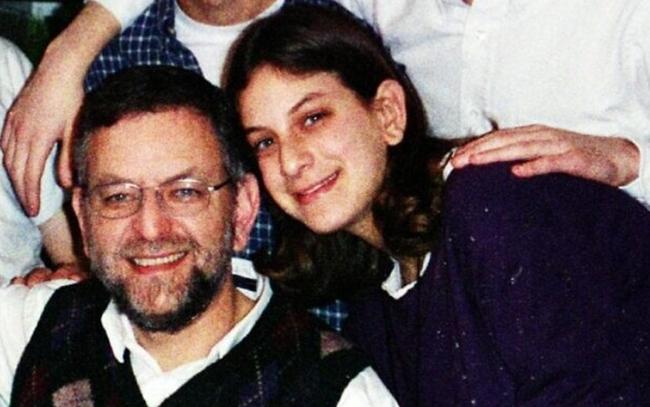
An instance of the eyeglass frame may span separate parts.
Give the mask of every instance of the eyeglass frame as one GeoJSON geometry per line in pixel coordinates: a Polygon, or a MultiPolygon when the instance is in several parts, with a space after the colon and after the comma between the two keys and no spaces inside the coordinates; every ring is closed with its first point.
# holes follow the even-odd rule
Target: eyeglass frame
{"type": "Polygon", "coordinates": [[[194,216],[206,209],[209,206],[212,193],[220,190],[234,180],[229,175],[224,181],[210,186],[204,181],[192,178],[172,179],[156,186],[145,187],[129,182],[123,182],[111,184],[99,185],[90,188],[87,186],[79,186],[84,192],[84,197],[89,204],[90,208],[101,217],[107,219],[124,219],[134,215],[142,209],[144,197],[144,191],[151,189],[154,191],[156,199],[160,207],[164,212],[173,217],[189,217],[194,216]],[[100,188],[119,185],[134,188],[139,192],[137,203],[132,212],[119,216],[107,216],[99,209],[95,208],[92,202],[92,193],[100,188]],[[166,186],[178,182],[189,182],[199,184],[205,187],[208,198],[203,206],[197,210],[189,212],[185,214],[174,212],[172,205],[169,205],[160,190],[166,186]]]}

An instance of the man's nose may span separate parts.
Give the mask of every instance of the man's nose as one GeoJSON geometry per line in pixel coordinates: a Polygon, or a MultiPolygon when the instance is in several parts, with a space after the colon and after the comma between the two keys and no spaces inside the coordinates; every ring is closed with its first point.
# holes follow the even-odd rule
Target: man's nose
{"type": "Polygon", "coordinates": [[[153,191],[147,191],[150,193],[143,193],[141,204],[139,209],[135,214],[134,224],[136,229],[143,238],[150,240],[154,240],[169,233],[171,229],[171,216],[165,211],[162,201],[157,193],[153,191]]]}

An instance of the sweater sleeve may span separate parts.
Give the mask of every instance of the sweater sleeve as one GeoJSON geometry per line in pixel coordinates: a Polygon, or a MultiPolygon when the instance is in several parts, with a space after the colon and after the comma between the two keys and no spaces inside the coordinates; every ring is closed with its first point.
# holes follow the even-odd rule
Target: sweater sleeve
{"type": "Polygon", "coordinates": [[[449,179],[445,200],[447,208],[444,223],[447,239],[445,243],[458,262],[463,291],[485,324],[516,388],[515,398],[520,405],[610,405],[615,402],[640,406],[647,399],[650,358],[650,237],[650,213],[640,204],[618,189],[563,175],[543,176],[525,180],[512,177],[508,163],[456,171],[449,179]]]}

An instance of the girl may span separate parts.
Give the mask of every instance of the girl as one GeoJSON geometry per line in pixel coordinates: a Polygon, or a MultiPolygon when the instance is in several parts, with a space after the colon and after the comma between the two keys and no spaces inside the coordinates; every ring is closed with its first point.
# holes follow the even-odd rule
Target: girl
{"type": "Polygon", "coordinates": [[[621,401],[633,405],[650,399],[650,284],[650,213],[624,193],[606,186],[562,175],[546,176],[525,180],[514,178],[506,164],[454,171],[444,183],[442,159],[450,146],[430,137],[421,101],[404,71],[393,60],[372,31],[341,11],[295,5],[249,27],[234,50],[226,78],[227,90],[237,102],[246,140],[256,158],[259,174],[269,195],[285,215],[278,212],[278,248],[273,260],[258,262],[258,268],[291,289],[300,286],[322,293],[321,283],[351,296],[347,333],[373,357],[377,370],[402,406],[454,405],[577,404],[602,405],[621,401]],[[393,260],[389,271],[384,273],[387,256],[393,260]]]}

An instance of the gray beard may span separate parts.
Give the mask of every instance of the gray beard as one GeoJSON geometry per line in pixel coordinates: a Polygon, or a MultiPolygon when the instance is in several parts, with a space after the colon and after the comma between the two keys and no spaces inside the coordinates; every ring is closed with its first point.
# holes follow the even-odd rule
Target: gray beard
{"type": "Polygon", "coordinates": [[[105,268],[106,262],[97,255],[93,242],[89,242],[89,250],[92,271],[103,284],[120,311],[127,316],[131,323],[144,331],[153,332],[175,333],[186,327],[206,310],[222,289],[224,280],[231,273],[232,243],[232,228],[228,226],[219,245],[211,250],[208,260],[203,268],[195,266],[191,272],[184,295],[176,308],[166,313],[158,313],[146,312],[137,308],[129,296],[127,287],[123,279],[114,277],[105,268]]]}
{"type": "Polygon", "coordinates": [[[147,313],[134,307],[127,293],[127,289],[122,281],[115,281],[102,277],[103,272],[95,270],[96,274],[109,292],[119,311],[126,315],[130,321],[143,331],[154,332],[176,333],[186,327],[196,318],[204,312],[221,290],[226,273],[232,272],[229,263],[218,272],[207,275],[195,267],[192,271],[188,284],[187,293],[176,309],[162,314],[155,314],[147,313]]]}

